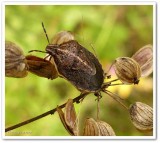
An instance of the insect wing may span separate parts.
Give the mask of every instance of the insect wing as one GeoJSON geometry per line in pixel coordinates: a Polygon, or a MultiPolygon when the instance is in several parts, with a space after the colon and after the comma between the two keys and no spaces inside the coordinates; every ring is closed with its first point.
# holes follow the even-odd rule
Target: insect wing
{"type": "Polygon", "coordinates": [[[94,55],[87,50],[83,47],[77,42],[73,40],[71,41],[70,41],[61,45],[60,44],[60,48],[59,50],[63,51],[63,55],[67,54],[66,55],[67,59],[64,60],[70,61],[66,63],[69,64],[66,66],[70,66],[72,70],[79,71],[83,72],[90,75],[95,75],[96,73],[96,68],[93,61],[95,59],[94,55]]]}
{"type": "MultiPolygon", "coordinates": [[[[78,66],[77,65],[78,71],[80,69],[83,69],[83,71],[89,74],[94,75],[96,74],[96,68],[93,61],[94,61],[95,57],[93,57],[93,54],[92,54],[84,48],[82,48],[82,51],[80,55],[78,56],[81,58],[82,62],[81,66],[82,64],[82,67],[81,68],[78,66]]],[[[82,47],[80,44],[77,46],[81,46],[82,47]]]]}

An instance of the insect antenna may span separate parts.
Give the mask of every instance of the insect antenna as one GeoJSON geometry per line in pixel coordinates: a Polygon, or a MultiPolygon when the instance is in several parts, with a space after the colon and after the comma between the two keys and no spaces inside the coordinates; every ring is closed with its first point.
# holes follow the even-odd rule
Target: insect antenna
{"type": "MultiPolygon", "coordinates": [[[[48,43],[50,44],[48,36],[45,28],[43,23],[42,21],[42,26],[47,39],[48,43]]],[[[27,53],[36,52],[47,53],[47,52],[39,50],[31,50],[27,53]]]]}
{"type": "Polygon", "coordinates": [[[82,30],[81,34],[82,32],[82,37],[83,43],[85,41],[84,34],[84,30],[83,32],[84,28],[84,19],[82,13],[81,14],[81,20],[80,27],[82,30]]]}
{"type": "Polygon", "coordinates": [[[47,39],[48,43],[49,44],[50,44],[48,36],[45,28],[43,23],[42,21],[42,26],[47,39]]]}

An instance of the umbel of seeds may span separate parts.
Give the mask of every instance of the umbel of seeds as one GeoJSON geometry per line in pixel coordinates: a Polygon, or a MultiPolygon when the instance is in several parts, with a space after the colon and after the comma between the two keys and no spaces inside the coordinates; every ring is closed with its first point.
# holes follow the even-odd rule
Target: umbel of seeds
{"type": "MultiPolygon", "coordinates": [[[[65,111],[63,112],[60,107],[57,107],[57,111],[61,120],[61,121],[63,125],[70,135],[74,136],[78,136],[79,134],[78,122],[78,118],[77,118],[74,106],[73,101],[72,99],[69,99],[66,104],[65,107],[65,111]]],[[[103,121],[99,120],[97,120],[97,121],[92,118],[87,118],[85,122],[84,128],[82,136],[115,136],[115,133],[111,126],[107,123],[103,121]]]]}
{"type": "Polygon", "coordinates": [[[10,77],[21,78],[27,76],[27,69],[28,67],[26,59],[22,50],[20,47],[13,43],[8,41],[6,41],[5,44],[5,76],[10,77]]]}
{"type": "Polygon", "coordinates": [[[115,61],[114,66],[113,64],[115,71],[115,72],[117,76],[122,82],[122,83],[129,84],[133,84],[131,83],[137,84],[139,83],[139,79],[141,76],[141,70],[139,65],[136,61],[131,58],[127,57],[119,57],[121,58],[117,58],[115,61]]]}
{"type": "Polygon", "coordinates": [[[142,131],[151,131],[153,128],[153,110],[149,105],[139,102],[135,102],[135,103],[131,105],[129,111],[131,120],[134,126],[138,129],[142,131]]]}
{"type": "Polygon", "coordinates": [[[97,121],[92,118],[87,118],[85,122],[85,124],[83,136],[115,136],[115,133],[112,127],[107,123],[103,121],[99,120],[97,120],[97,121]]]}
{"type": "Polygon", "coordinates": [[[153,52],[152,45],[146,45],[137,51],[131,58],[127,57],[120,57],[116,59],[113,65],[115,72],[117,76],[122,82],[122,83],[127,84],[133,84],[131,83],[138,84],[139,82],[139,78],[141,77],[145,77],[149,75],[153,72],[153,52]]]}

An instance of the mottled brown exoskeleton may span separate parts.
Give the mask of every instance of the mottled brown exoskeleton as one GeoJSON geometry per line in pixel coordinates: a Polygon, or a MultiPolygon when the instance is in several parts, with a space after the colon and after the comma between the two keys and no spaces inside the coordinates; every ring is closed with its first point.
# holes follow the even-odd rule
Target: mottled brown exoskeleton
{"type": "Polygon", "coordinates": [[[101,65],[96,57],[90,52],[82,46],[76,41],[74,40],[72,40],[59,45],[53,44],[51,44],[47,45],[46,49],[47,53],[53,57],[57,70],[60,76],[66,79],[72,83],[75,87],[83,93],[84,92],[99,92],[101,89],[104,79],[104,73],[101,65]]]}
{"type": "Polygon", "coordinates": [[[46,46],[46,50],[47,56],[55,66],[59,77],[61,77],[67,80],[73,84],[81,93],[96,93],[95,95],[101,91],[104,80],[104,72],[102,68],[102,66],[96,57],[89,51],[82,46],[76,41],[71,33],[66,31],[60,32],[54,38],[54,43],[53,41],[51,45],[49,42],[48,37],[45,30],[43,23],[42,24],[43,28],[47,38],[49,44],[46,46]]]}

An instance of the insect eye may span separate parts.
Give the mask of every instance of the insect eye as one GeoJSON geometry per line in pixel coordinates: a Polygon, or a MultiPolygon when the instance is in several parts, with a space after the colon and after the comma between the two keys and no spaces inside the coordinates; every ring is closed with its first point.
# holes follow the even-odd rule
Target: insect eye
{"type": "Polygon", "coordinates": [[[50,44],[51,45],[47,45],[46,47],[46,51],[49,52],[49,51],[54,49],[55,46],[54,46],[50,44]]]}

